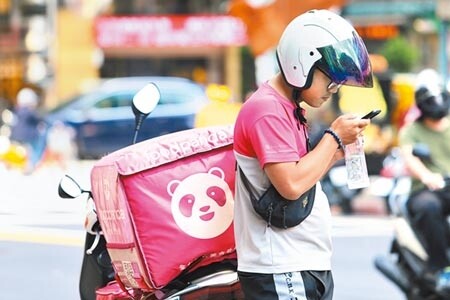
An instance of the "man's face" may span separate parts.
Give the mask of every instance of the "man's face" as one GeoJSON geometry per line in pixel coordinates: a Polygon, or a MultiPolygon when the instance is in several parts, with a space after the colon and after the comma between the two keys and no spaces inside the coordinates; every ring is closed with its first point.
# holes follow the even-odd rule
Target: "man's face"
{"type": "Polygon", "coordinates": [[[316,107],[317,108],[330,99],[334,93],[338,91],[339,87],[334,84],[325,74],[318,69],[315,69],[313,76],[311,87],[301,92],[301,100],[303,101],[312,107],[316,107]]]}

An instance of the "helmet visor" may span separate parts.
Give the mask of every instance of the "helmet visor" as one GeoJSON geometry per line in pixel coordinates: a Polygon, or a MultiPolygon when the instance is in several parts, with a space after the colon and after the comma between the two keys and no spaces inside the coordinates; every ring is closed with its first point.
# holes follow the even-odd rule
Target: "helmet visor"
{"type": "Polygon", "coordinates": [[[353,37],[328,46],[317,49],[323,57],[317,62],[317,67],[329,77],[333,82],[344,85],[364,87],[373,87],[372,72],[367,50],[363,42],[359,36],[354,33],[353,37]]]}

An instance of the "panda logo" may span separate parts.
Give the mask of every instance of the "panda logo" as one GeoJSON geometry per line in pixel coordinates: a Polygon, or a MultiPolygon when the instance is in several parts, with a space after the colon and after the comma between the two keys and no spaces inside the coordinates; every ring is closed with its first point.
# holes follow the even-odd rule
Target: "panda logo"
{"type": "Polygon", "coordinates": [[[190,236],[200,239],[209,239],[217,237],[226,231],[233,221],[233,213],[234,201],[231,190],[226,182],[223,170],[214,166],[206,173],[200,173],[194,174],[186,178],[182,181],[176,180],[172,180],[167,187],[167,191],[171,197],[171,211],[176,223],[180,229],[190,236]]]}

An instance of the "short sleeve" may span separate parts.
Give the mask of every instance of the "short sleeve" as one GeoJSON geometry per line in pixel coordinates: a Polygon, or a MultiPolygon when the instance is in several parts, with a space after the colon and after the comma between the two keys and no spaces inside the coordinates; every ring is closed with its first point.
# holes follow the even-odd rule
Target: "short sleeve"
{"type": "Polygon", "coordinates": [[[299,161],[299,149],[297,149],[296,134],[299,134],[292,127],[291,123],[287,118],[285,119],[273,114],[271,115],[267,115],[255,122],[253,127],[250,132],[249,136],[262,169],[266,163],[280,162],[299,161]]]}
{"type": "Polygon", "coordinates": [[[416,141],[415,142],[414,133],[414,129],[412,125],[405,127],[399,132],[399,142],[400,146],[414,145],[416,141]]]}

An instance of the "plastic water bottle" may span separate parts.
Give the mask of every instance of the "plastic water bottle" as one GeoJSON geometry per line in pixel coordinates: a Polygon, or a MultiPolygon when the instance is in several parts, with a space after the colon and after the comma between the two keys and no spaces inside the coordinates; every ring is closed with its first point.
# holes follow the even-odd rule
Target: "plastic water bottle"
{"type": "Polygon", "coordinates": [[[349,189],[356,189],[368,187],[370,183],[367,167],[364,149],[364,144],[363,137],[359,136],[356,142],[349,144],[345,146],[345,161],[347,172],[347,184],[349,189]]]}

